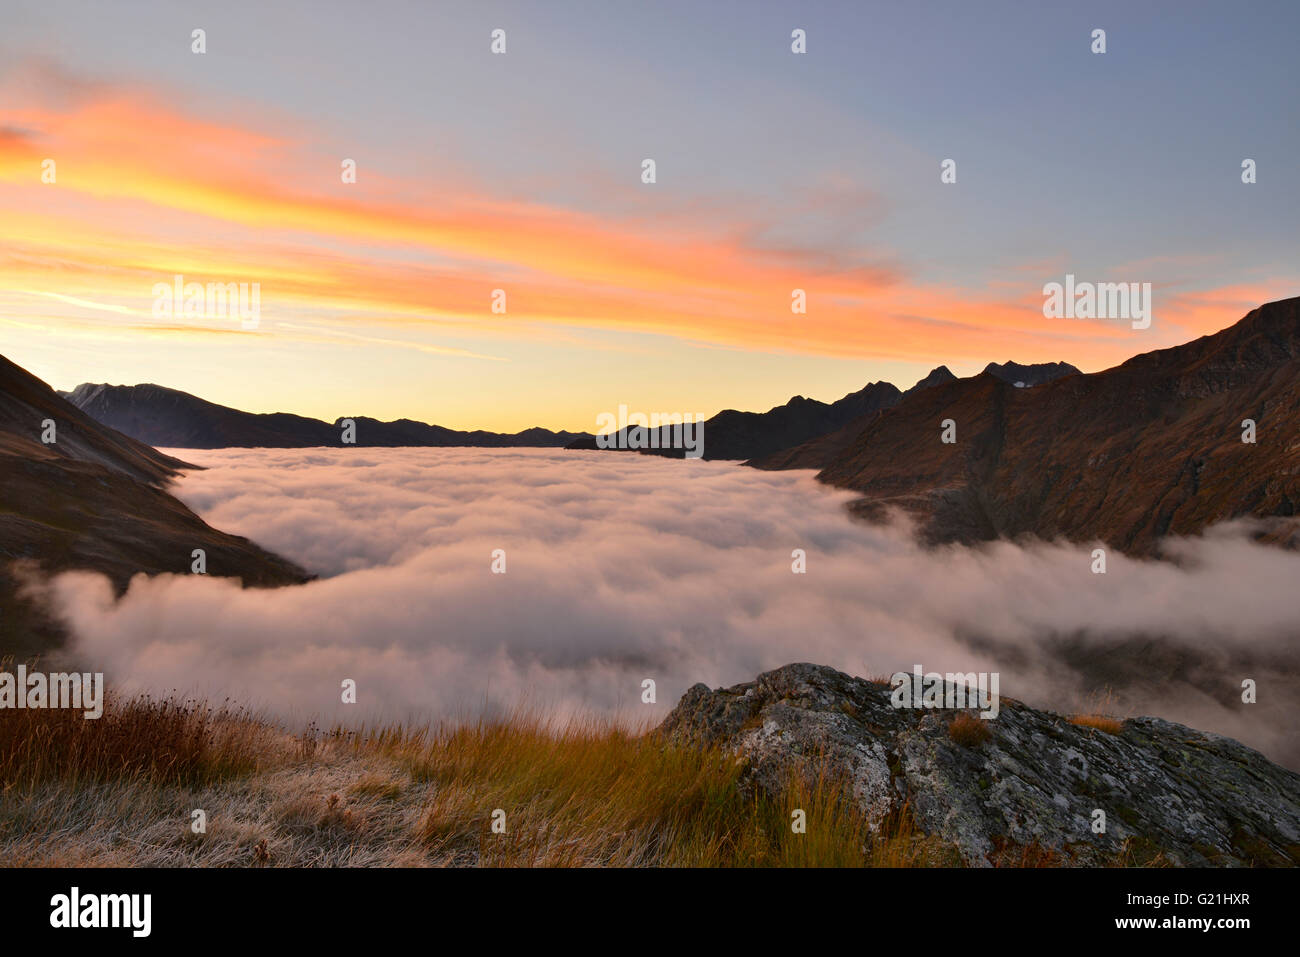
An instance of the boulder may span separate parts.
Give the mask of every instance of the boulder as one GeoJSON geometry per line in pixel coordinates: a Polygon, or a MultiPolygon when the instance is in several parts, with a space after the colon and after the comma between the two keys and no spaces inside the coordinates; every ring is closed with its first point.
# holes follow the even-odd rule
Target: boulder
{"type": "Polygon", "coordinates": [[[876,825],[907,808],[918,829],[951,845],[969,866],[987,866],[1010,848],[1042,849],[1068,864],[1099,865],[1124,857],[1137,862],[1160,860],[1178,866],[1300,865],[1300,776],[1233,740],[1148,716],[1124,721],[1117,734],[1074,724],[1066,717],[1002,697],[996,718],[979,720],[990,734],[953,735],[948,728],[958,713],[979,714],[973,709],[914,709],[893,707],[890,685],[852,677],[825,666],[799,663],[764,673],[751,682],[713,691],[701,683],[689,688],[659,730],[677,741],[723,746],[746,760],[742,784],[775,795],[795,772],[812,777],[824,767],[840,778],[869,820],[876,825]],[[1105,831],[1094,834],[1095,810],[1105,812],[1105,831]]]}

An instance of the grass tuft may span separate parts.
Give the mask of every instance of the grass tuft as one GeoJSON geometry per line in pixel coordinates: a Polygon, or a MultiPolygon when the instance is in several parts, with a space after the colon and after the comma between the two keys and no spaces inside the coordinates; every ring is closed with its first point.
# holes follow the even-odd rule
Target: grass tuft
{"type": "Polygon", "coordinates": [[[139,779],[156,784],[200,785],[251,773],[260,767],[270,747],[271,730],[247,710],[215,709],[195,700],[155,700],[145,695],[122,702],[108,691],[102,717],[87,720],[81,711],[62,709],[9,709],[0,718],[0,790],[57,781],[85,784],[139,779]]]}
{"type": "Polygon", "coordinates": [[[1111,716],[1096,714],[1080,714],[1071,716],[1068,721],[1074,725],[1099,730],[1109,734],[1116,735],[1120,734],[1124,724],[1123,720],[1111,716]]]}
{"type": "Polygon", "coordinates": [[[949,723],[948,730],[949,738],[962,747],[975,748],[992,738],[992,734],[987,721],[968,712],[959,712],[949,723]]]}

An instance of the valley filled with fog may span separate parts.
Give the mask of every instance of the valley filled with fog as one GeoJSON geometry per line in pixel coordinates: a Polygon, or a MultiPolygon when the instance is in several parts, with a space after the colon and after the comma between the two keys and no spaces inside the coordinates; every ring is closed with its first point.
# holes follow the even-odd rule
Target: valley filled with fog
{"type": "Polygon", "coordinates": [[[1166,561],[1135,561],[1111,550],[1106,575],[1092,574],[1091,543],[920,547],[905,523],[875,527],[850,518],[845,507],[854,495],[820,486],[808,471],[765,472],[725,463],[594,452],[425,448],[178,451],[205,470],[186,473],[173,491],[209,523],[295,560],[320,578],[302,586],[247,590],[214,575],[139,576],[116,604],[106,579],[89,572],[66,572],[45,585],[50,602],[72,632],[70,656],[121,689],[230,698],[289,721],[459,720],[525,707],[559,719],[595,712],[640,725],[659,721],[691,684],[731,685],[788,662],[810,661],[862,676],[887,676],[896,671],[999,672],[1002,695],[1063,712],[1105,705],[1121,715],[1152,714],[1234,737],[1295,768],[1300,758],[1287,718],[1300,700],[1293,641],[1300,632],[1300,555],[1251,542],[1242,524],[1213,529],[1203,538],[1169,542],[1166,561]],[[341,704],[340,683],[349,677],[357,683],[357,704],[341,704]],[[1258,683],[1259,704],[1240,703],[1241,680],[1258,683]],[[657,703],[641,703],[643,680],[655,681],[657,703]],[[806,573],[792,572],[796,548],[806,553],[806,573]]]}

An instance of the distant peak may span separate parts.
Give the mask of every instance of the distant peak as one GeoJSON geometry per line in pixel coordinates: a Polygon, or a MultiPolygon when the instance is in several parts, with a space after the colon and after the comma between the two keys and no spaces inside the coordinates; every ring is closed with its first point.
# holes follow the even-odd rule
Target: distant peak
{"type": "Polygon", "coordinates": [[[151,383],[145,383],[134,385],[116,385],[105,383],[83,383],[63,395],[72,404],[84,410],[95,403],[104,401],[127,402],[146,402],[164,397],[170,398],[181,397],[191,399],[195,398],[183,392],[151,383]]]}
{"type": "Polygon", "coordinates": [[[1067,375],[1081,374],[1080,370],[1067,362],[1059,362],[1024,364],[1009,360],[1001,364],[991,362],[985,367],[984,372],[1018,387],[1028,387],[1042,384],[1067,375]]]}
{"type": "Polygon", "coordinates": [[[916,383],[908,392],[914,392],[951,381],[957,378],[945,365],[940,365],[934,369],[925,377],[916,383]]]}

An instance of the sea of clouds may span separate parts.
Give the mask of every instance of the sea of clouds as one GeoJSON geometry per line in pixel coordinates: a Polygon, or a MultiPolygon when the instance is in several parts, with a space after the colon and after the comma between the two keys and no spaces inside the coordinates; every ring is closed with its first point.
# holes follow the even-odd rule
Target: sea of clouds
{"type": "Polygon", "coordinates": [[[849,494],[818,485],[810,472],[762,472],[731,463],[671,460],[626,453],[526,450],[352,449],[178,451],[179,456],[208,468],[186,474],[175,492],[214,527],[248,537],[322,576],[307,585],[262,591],[199,575],[138,577],[118,602],[102,576],[69,572],[52,581],[52,600],[74,635],[70,655],[123,689],[228,697],[291,721],[462,720],[523,706],[561,717],[598,712],[639,723],[659,720],[690,684],[727,685],[791,661],[817,661],[863,677],[898,671],[1000,672],[1002,694],[1057,711],[1083,710],[1110,690],[1110,712],[1153,714],[1237,738],[1294,767],[1300,764],[1291,718],[1300,700],[1296,640],[1300,633],[1300,554],[1254,544],[1240,525],[1169,545],[1170,561],[1137,561],[1111,551],[1106,575],[1092,574],[1091,545],[1052,544],[921,548],[905,524],[868,526],[847,516],[849,494]],[[1240,703],[1243,678],[1258,682],[1259,704],[1240,703]],[[357,681],[357,705],[339,701],[344,678],[357,681]],[[792,550],[806,550],[807,574],[792,573],[792,550]],[[640,702],[645,678],[656,681],[657,704],[640,702]],[[493,550],[505,550],[506,574],[491,573],[493,550]]]}

